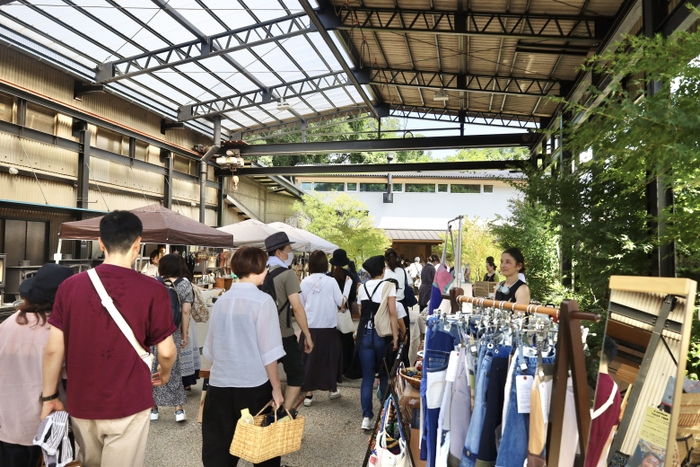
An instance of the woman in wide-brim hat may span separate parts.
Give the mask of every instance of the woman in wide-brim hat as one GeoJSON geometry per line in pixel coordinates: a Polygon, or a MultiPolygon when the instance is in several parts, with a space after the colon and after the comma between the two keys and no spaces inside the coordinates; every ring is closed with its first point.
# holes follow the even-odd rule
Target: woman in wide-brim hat
{"type": "MultiPolygon", "coordinates": [[[[349,277],[352,281],[347,299],[343,307],[351,312],[355,303],[357,302],[357,286],[359,283],[359,277],[346,269],[350,262],[345,250],[341,249],[337,249],[333,253],[332,257],[329,262],[333,266],[332,270],[328,275],[333,277],[342,291],[345,286],[346,280],[349,277]]],[[[341,343],[343,359],[343,375],[349,368],[353,357],[355,341],[354,341],[353,332],[345,333],[338,331],[341,343]]]]}
{"type": "MultiPolygon", "coordinates": [[[[0,388],[0,465],[4,467],[25,467],[31,465],[38,465],[42,454],[41,447],[33,445],[33,439],[39,427],[42,404],[38,396],[42,391],[42,365],[44,349],[48,340],[50,327],[47,321],[52,309],[57,289],[62,282],[73,274],[72,269],[53,263],[47,263],[39,269],[35,276],[24,281],[19,288],[20,296],[23,300],[17,311],[0,324],[0,361],[4,382],[0,388]]],[[[59,393],[42,395],[57,398],[59,393]]]]}

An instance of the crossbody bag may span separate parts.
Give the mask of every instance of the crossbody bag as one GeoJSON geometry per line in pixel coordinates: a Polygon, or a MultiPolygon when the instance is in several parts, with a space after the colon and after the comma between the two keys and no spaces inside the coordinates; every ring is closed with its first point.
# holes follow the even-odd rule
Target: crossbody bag
{"type": "Polygon", "coordinates": [[[89,269],[87,273],[101,300],[102,304],[107,310],[122,332],[141,359],[147,366],[150,375],[153,362],[153,355],[141,347],[136,338],[131,328],[117,309],[102,283],[95,269],[89,269]]]}

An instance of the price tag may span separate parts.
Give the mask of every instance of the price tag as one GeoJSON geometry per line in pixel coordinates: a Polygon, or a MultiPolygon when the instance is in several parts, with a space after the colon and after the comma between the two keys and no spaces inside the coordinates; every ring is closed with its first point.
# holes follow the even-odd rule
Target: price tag
{"type": "Polygon", "coordinates": [[[472,345],[470,348],[470,352],[474,355],[477,355],[478,351],[478,349],[476,345],[472,345]]]}
{"type": "Polygon", "coordinates": [[[448,320],[444,325],[444,331],[445,333],[449,333],[451,329],[451,324],[448,320]]]}
{"type": "Polygon", "coordinates": [[[531,394],[532,390],[533,378],[531,375],[520,375],[516,377],[516,389],[518,413],[530,413],[531,394]]]}
{"type": "Polygon", "coordinates": [[[457,351],[452,351],[450,354],[448,365],[446,372],[446,382],[454,382],[457,378],[459,354],[457,351]]]}
{"type": "Polygon", "coordinates": [[[521,363],[520,366],[520,370],[523,372],[527,372],[528,368],[527,364],[525,363],[521,363]]]}

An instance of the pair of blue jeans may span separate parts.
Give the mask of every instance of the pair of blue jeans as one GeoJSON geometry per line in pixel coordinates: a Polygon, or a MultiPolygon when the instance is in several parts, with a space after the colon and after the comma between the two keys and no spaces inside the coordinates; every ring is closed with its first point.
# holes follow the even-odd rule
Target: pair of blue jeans
{"type": "Polygon", "coordinates": [[[434,467],[437,447],[437,430],[442,398],[444,394],[445,376],[450,353],[461,340],[456,326],[452,326],[449,332],[444,331],[439,319],[433,317],[427,327],[424,348],[423,373],[420,392],[423,411],[422,428],[423,426],[420,458],[426,461],[426,467],[434,467]]]}
{"type": "Polygon", "coordinates": [[[361,402],[363,417],[373,418],[373,388],[375,375],[379,372],[380,388],[382,398],[385,395],[388,384],[388,378],[384,364],[384,359],[386,355],[388,345],[385,338],[378,336],[376,329],[365,329],[358,350],[358,355],[361,363],[362,371],[361,396],[361,402]]]}
{"type": "MultiPolygon", "coordinates": [[[[518,376],[529,375],[534,377],[538,362],[538,356],[524,356],[522,347],[519,347],[516,355],[517,361],[515,365],[510,388],[506,388],[510,393],[508,407],[504,409],[506,413],[505,426],[503,431],[496,462],[496,467],[522,467],[527,456],[529,435],[530,413],[518,413],[516,383],[518,376]]],[[[542,357],[542,364],[550,364],[554,362],[555,356],[542,357]]]]}

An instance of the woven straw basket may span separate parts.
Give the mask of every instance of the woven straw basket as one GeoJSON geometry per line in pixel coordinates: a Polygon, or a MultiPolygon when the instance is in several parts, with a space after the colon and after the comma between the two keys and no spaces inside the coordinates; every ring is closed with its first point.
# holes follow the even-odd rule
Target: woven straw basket
{"type": "Polygon", "coordinates": [[[689,427],[700,425],[700,393],[685,393],[681,395],[681,400],[678,425],[680,426],[689,427]]]}
{"type": "Polygon", "coordinates": [[[304,426],[304,417],[297,414],[297,418],[278,423],[274,423],[265,427],[261,426],[265,416],[260,414],[270,405],[269,403],[254,417],[255,425],[246,423],[239,419],[236,426],[236,430],[230,448],[230,454],[256,464],[260,463],[275,457],[297,451],[301,448],[304,426]]]}
{"type": "Polygon", "coordinates": [[[419,378],[409,376],[403,372],[406,370],[401,370],[399,374],[402,378],[412,386],[417,389],[420,389],[421,379],[419,378]]]}

